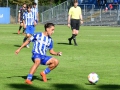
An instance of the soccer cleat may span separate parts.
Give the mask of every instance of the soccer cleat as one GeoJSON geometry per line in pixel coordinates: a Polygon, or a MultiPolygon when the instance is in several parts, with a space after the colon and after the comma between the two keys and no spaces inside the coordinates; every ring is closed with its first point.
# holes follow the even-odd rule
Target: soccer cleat
{"type": "Polygon", "coordinates": [[[76,43],[75,46],[78,46],[76,43]]]}
{"type": "Polygon", "coordinates": [[[20,30],[18,30],[18,34],[20,34],[20,30]]]}
{"type": "Polygon", "coordinates": [[[76,46],[78,46],[76,42],[76,39],[73,39],[75,47],[76,46]]]}
{"type": "Polygon", "coordinates": [[[26,84],[32,84],[32,81],[27,79],[25,81],[26,84]]]}
{"type": "Polygon", "coordinates": [[[40,74],[41,75],[44,82],[47,82],[46,73],[45,75],[42,71],[40,74]]]}
{"type": "Polygon", "coordinates": [[[69,39],[68,37],[69,45],[72,45],[70,37],[69,39]]]}
{"type": "Polygon", "coordinates": [[[27,48],[30,48],[29,45],[26,45],[27,48]]]}

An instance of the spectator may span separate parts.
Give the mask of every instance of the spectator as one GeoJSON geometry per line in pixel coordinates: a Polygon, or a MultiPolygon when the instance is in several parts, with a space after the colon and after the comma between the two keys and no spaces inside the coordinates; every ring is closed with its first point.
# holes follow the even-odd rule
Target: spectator
{"type": "Polygon", "coordinates": [[[100,9],[101,8],[100,1],[101,0],[97,0],[98,8],[100,9]]]}
{"type": "Polygon", "coordinates": [[[118,9],[118,0],[114,0],[113,2],[114,6],[114,9],[118,9]]]}

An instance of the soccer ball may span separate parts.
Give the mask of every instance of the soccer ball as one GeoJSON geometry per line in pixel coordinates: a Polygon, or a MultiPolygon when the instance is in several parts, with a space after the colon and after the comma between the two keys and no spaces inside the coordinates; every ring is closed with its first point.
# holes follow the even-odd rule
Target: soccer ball
{"type": "Polygon", "coordinates": [[[90,73],[88,76],[88,81],[92,84],[96,84],[98,82],[99,78],[97,74],[95,73],[90,73]]]}

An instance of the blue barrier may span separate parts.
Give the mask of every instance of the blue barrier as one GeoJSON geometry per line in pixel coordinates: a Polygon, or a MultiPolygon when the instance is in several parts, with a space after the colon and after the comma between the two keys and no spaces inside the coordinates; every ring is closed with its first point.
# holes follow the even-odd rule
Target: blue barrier
{"type": "Polygon", "coordinates": [[[8,7],[0,7],[0,24],[9,24],[10,22],[10,8],[8,7]]]}

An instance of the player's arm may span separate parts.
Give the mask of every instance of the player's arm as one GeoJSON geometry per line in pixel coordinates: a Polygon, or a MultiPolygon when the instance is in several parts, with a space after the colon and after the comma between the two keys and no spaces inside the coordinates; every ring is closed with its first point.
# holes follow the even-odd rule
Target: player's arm
{"type": "Polygon", "coordinates": [[[30,43],[30,39],[27,40],[22,44],[20,48],[18,48],[15,52],[17,55],[19,53],[21,49],[30,43]]]}
{"type": "Polygon", "coordinates": [[[23,18],[23,27],[26,28],[25,20],[23,18]]]}
{"type": "Polygon", "coordinates": [[[56,52],[52,49],[50,50],[49,51],[51,55],[61,56],[62,54],[62,52],[56,52]]]}
{"type": "Polygon", "coordinates": [[[49,51],[49,53],[52,55],[61,56],[62,54],[62,52],[55,52],[53,49],[53,42],[52,40],[49,46],[48,45],[49,51]]]}
{"type": "Polygon", "coordinates": [[[36,13],[37,21],[39,21],[39,13],[38,9],[36,9],[36,13]]]}
{"type": "Polygon", "coordinates": [[[26,28],[25,19],[25,12],[23,15],[23,27],[26,28]]]}
{"type": "Polygon", "coordinates": [[[68,14],[68,27],[70,27],[70,26],[71,14],[72,10],[71,12],[71,7],[68,14]]]}
{"type": "Polygon", "coordinates": [[[20,22],[20,11],[18,14],[18,22],[20,22]]]}
{"type": "Polygon", "coordinates": [[[82,12],[80,8],[80,13],[81,11],[80,16],[80,24],[83,24],[83,21],[82,12]]]}
{"type": "Polygon", "coordinates": [[[37,19],[39,22],[39,16],[38,11],[36,15],[37,15],[37,19]]]}

